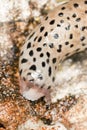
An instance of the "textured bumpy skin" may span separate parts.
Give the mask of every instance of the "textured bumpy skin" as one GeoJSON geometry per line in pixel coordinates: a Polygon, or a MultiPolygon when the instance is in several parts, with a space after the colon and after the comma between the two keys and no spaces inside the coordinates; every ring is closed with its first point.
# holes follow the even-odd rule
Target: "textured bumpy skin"
{"type": "Polygon", "coordinates": [[[38,99],[43,96],[45,96],[47,100],[50,100],[50,97],[51,89],[57,85],[56,81],[56,77],[58,73],[58,64],[67,57],[73,54],[84,50],[87,49],[87,0],[70,0],[70,1],[63,4],[59,6],[48,14],[44,20],[42,20],[41,24],[33,30],[33,32],[28,36],[27,40],[23,46],[21,50],[20,58],[19,62],[20,80],[20,89],[23,96],[28,99],[33,101],[38,99]]]}

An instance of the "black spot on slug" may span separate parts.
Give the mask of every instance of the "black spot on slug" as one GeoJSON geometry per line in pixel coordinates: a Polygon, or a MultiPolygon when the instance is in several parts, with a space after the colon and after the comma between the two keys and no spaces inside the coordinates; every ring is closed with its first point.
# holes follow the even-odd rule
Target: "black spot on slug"
{"type": "Polygon", "coordinates": [[[87,0],[85,0],[84,3],[87,4],[87,0]]]}
{"type": "Polygon", "coordinates": [[[76,3],[75,2],[73,6],[76,8],[80,6],[76,3]]]}
{"type": "Polygon", "coordinates": [[[21,60],[21,63],[26,63],[28,60],[24,58],[21,60]]]}
{"type": "Polygon", "coordinates": [[[45,67],[46,63],[45,65],[45,62],[42,62],[42,67],[45,67]]]}
{"type": "Polygon", "coordinates": [[[48,70],[48,75],[51,76],[52,70],[50,66],[48,70]]]}
{"type": "Polygon", "coordinates": [[[79,39],[82,41],[86,40],[85,39],[85,37],[83,36],[79,39]]]}
{"type": "Polygon", "coordinates": [[[31,43],[30,41],[27,45],[27,49],[31,47],[31,43]]]}
{"type": "Polygon", "coordinates": [[[44,34],[45,38],[48,34],[48,32],[45,32],[44,34]]]}
{"type": "Polygon", "coordinates": [[[59,46],[58,44],[59,48],[63,48],[62,47],[61,43],[59,46]]]}
{"type": "Polygon", "coordinates": [[[42,40],[42,36],[41,36],[38,38],[38,42],[40,42],[42,40]]]}
{"type": "Polygon", "coordinates": [[[51,48],[55,47],[54,46],[53,43],[50,43],[49,46],[51,48]]]}
{"type": "Polygon", "coordinates": [[[77,18],[76,20],[78,23],[81,19],[82,18],[77,18]]]}
{"type": "Polygon", "coordinates": [[[53,77],[52,79],[53,83],[55,81],[55,77],[53,77]]]}
{"type": "Polygon", "coordinates": [[[52,25],[56,22],[55,21],[54,19],[52,20],[51,20],[49,24],[52,25]]]}
{"type": "Polygon", "coordinates": [[[59,15],[58,16],[62,17],[63,15],[63,13],[61,12],[57,14],[59,15]]]}
{"type": "Polygon", "coordinates": [[[33,59],[34,63],[36,60],[35,56],[33,59]]]}
{"type": "Polygon", "coordinates": [[[65,45],[68,45],[70,43],[67,41],[66,40],[65,45]]]}
{"type": "Polygon", "coordinates": [[[84,26],[80,29],[83,31],[86,29],[87,29],[87,27],[84,26]]]}
{"type": "Polygon", "coordinates": [[[31,75],[30,71],[29,73],[28,71],[27,75],[31,75]]]}
{"type": "Polygon", "coordinates": [[[45,55],[42,53],[41,52],[40,57],[43,57],[45,55]]]}
{"type": "Polygon", "coordinates": [[[75,28],[78,28],[78,25],[75,25],[75,28]]]}
{"type": "Polygon", "coordinates": [[[67,8],[63,7],[62,6],[61,10],[65,10],[67,8]]]}
{"type": "Polygon", "coordinates": [[[46,16],[45,20],[49,19],[48,18],[48,16],[46,16]]]}
{"type": "Polygon", "coordinates": [[[51,87],[52,86],[48,86],[47,89],[50,89],[51,87]]]}
{"type": "Polygon", "coordinates": [[[52,60],[53,64],[56,63],[56,58],[53,58],[52,60]]]}
{"type": "Polygon", "coordinates": [[[74,19],[76,16],[75,12],[72,16],[74,19]]]}
{"type": "Polygon", "coordinates": [[[32,70],[36,70],[36,65],[32,65],[29,69],[32,70]]]}
{"type": "Polygon", "coordinates": [[[57,53],[58,51],[60,54],[61,50],[62,49],[57,49],[57,53]]]}
{"type": "Polygon", "coordinates": [[[60,23],[64,23],[64,20],[60,20],[60,23]]]}
{"type": "Polygon", "coordinates": [[[47,64],[49,64],[49,59],[46,60],[47,64]]]}
{"type": "Polygon", "coordinates": [[[70,47],[71,48],[75,45],[71,44],[70,47]]]}
{"type": "Polygon", "coordinates": [[[61,25],[59,24],[57,24],[57,27],[61,27],[61,25]]]}
{"type": "Polygon", "coordinates": [[[85,10],[85,14],[87,14],[87,10],[85,10]]]}
{"type": "Polygon", "coordinates": [[[48,45],[46,44],[45,42],[43,45],[44,47],[48,45]]]}
{"type": "Polygon", "coordinates": [[[40,32],[42,32],[43,31],[45,27],[43,26],[41,27],[40,28],[40,32]]]}
{"type": "Polygon", "coordinates": [[[32,56],[33,56],[33,50],[30,50],[29,55],[32,56]]]}
{"type": "Polygon", "coordinates": [[[48,52],[46,52],[47,57],[50,57],[50,53],[48,52]]]}
{"type": "Polygon", "coordinates": [[[40,48],[39,46],[36,50],[39,52],[42,50],[41,46],[40,48]]]}
{"type": "Polygon", "coordinates": [[[54,29],[52,28],[50,29],[51,33],[54,29]]]}
{"type": "Polygon", "coordinates": [[[73,38],[73,34],[70,34],[69,39],[72,39],[73,38]]]}
{"type": "Polygon", "coordinates": [[[62,45],[58,45],[57,53],[58,51],[60,53],[62,50],[61,51],[62,45]]]}
{"type": "Polygon", "coordinates": [[[37,35],[34,39],[35,42],[37,38],[37,35]]]}
{"type": "Polygon", "coordinates": [[[70,17],[67,17],[67,20],[70,20],[70,17]]]}
{"type": "Polygon", "coordinates": [[[82,42],[82,46],[85,46],[87,44],[83,43],[82,42]]]}

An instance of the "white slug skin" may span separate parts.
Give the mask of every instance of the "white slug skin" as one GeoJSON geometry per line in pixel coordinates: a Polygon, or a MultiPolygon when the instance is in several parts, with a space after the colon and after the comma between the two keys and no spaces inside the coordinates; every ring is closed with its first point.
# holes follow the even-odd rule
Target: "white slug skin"
{"type": "Polygon", "coordinates": [[[40,25],[34,29],[27,39],[21,50],[21,53],[19,62],[19,66],[21,81],[19,82],[24,82],[26,84],[24,85],[21,84],[20,89],[23,91],[21,92],[24,96],[24,97],[30,100],[36,100],[43,96],[46,96],[47,100],[50,99],[48,95],[48,91],[54,88],[56,83],[56,76],[58,73],[58,64],[67,57],[71,55],[84,50],[87,49],[87,0],[80,0],[74,1],[76,0],[70,0],[70,1],[57,7],[57,8],[50,12],[44,20],[42,18],[42,21],[40,25]],[[34,89],[35,91],[37,96],[34,97],[34,89]],[[30,91],[30,96],[28,96],[30,91]],[[32,85],[29,84],[32,83],[32,85]]]}

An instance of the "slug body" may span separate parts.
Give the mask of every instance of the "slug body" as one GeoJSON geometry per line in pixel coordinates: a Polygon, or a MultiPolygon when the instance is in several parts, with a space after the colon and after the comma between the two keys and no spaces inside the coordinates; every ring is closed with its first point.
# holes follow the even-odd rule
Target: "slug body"
{"type": "Polygon", "coordinates": [[[56,77],[58,73],[58,67],[59,63],[67,57],[71,55],[87,49],[87,0],[80,0],[74,1],[76,0],[70,0],[70,1],[63,4],[59,6],[48,14],[44,20],[42,20],[41,24],[33,30],[33,32],[28,36],[27,40],[21,49],[20,59],[19,61],[20,81],[20,89],[23,96],[28,99],[33,101],[37,100],[41,97],[45,96],[48,102],[50,99],[50,94],[52,89],[57,85],[56,81],[56,77]]]}

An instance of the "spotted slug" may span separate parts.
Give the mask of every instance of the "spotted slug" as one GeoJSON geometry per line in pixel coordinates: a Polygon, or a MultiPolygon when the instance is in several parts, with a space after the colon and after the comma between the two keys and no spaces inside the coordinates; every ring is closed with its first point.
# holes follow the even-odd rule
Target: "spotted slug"
{"type": "Polygon", "coordinates": [[[67,2],[66,2],[61,5],[60,5],[52,11],[43,19],[42,18],[41,24],[32,31],[28,37],[24,45],[22,46],[19,61],[20,84],[20,91],[23,96],[27,99],[33,101],[37,100],[42,97],[45,97],[46,101],[50,101],[51,97],[50,96],[52,91],[55,87],[56,84],[57,86],[56,80],[58,73],[58,71],[59,67],[58,67],[62,60],[66,59],[67,57],[84,50],[87,49],[87,0],[71,0],[67,2]]]}

